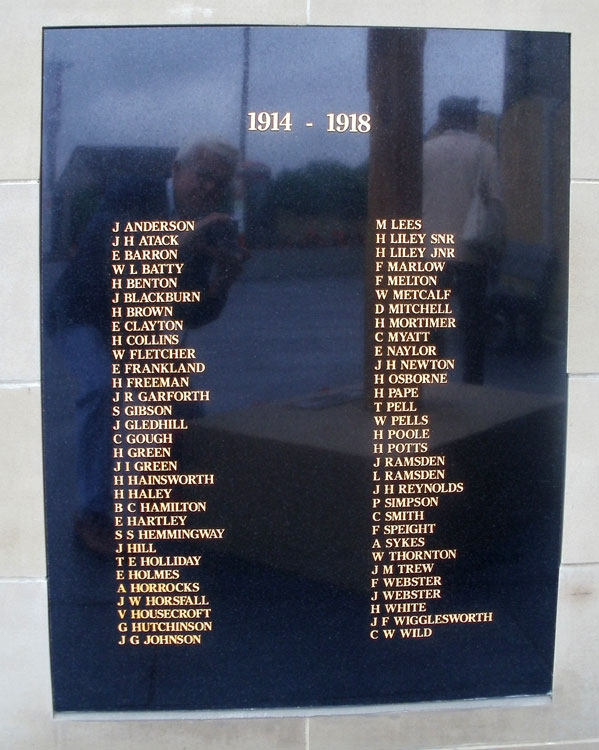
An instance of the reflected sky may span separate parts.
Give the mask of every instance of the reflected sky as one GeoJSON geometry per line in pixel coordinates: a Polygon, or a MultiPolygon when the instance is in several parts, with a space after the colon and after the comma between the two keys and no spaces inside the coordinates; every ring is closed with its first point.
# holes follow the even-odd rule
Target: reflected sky
{"type": "MultiPolygon", "coordinates": [[[[243,52],[243,27],[148,27],[138,28],[47,29],[44,41],[46,62],[65,62],[60,103],[62,110],[57,152],[58,175],[77,145],[125,145],[175,147],[188,137],[218,136],[236,144],[239,138],[243,52]]],[[[368,157],[368,139],[351,134],[326,134],[327,112],[368,112],[369,106],[366,77],[367,28],[256,27],[251,29],[250,76],[248,110],[292,112],[294,131],[267,138],[263,133],[248,133],[247,158],[268,164],[274,172],[303,165],[309,160],[338,160],[356,166],[368,157]],[[306,128],[305,121],[314,121],[314,128],[306,128]]],[[[503,100],[504,32],[445,30],[428,31],[424,57],[424,130],[428,130],[435,122],[439,100],[449,95],[479,96],[482,109],[498,113],[503,100]]]]}
{"type": "MultiPolygon", "coordinates": [[[[217,28],[172,28],[52,30],[45,38],[46,59],[70,64],[63,77],[63,124],[59,134],[58,167],[61,172],[75,144],[175,146],[190,136],[218,136],[236,144],[239,137],[243,51],[243,29],[239,27],[217,28]]],[[[365,71],[366,29],[254,28],[251,33],[249,110],[287,111],[293,107],[294,131],[266,139],[263,133],[248,134],[247,158],[267,163],[273,170],[305,164],[307,151],[312,159],[342,159],[357,165],[367,158],[368,140],[353,138],[354,144],[347,155],[347,137],[327,138],[325,114],[330,111],[368,111],[365,71]],[[316,121],[319,116],[321,127],[308,130],[304,124],[307,119],[316,121]],[[327,55],[320,62],[317,55],[327,55]]]]}
{"type": "Polygon", "coordinates": [[[478,97],[480,110],[497,114],[501,113],[503,102],[505,55],[505,33],[496,31],[448,30],[428,30],[424,56],[424,125],[425,133],[436,122],[439,101],[448,96],[478,97]]]}

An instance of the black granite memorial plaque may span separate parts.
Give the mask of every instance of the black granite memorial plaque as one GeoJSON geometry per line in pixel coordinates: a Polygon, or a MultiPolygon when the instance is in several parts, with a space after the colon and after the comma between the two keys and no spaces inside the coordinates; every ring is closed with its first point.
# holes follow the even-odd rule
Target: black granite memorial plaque
{"type": "Polygon", "coordinates": [[[186,710],[353,706],[550,693],[551,689],[563,487],[569,164],[569,38],[564,34],[460,30],[242,27],[46,28],[44,35],[42,208],[43,426],[53,694],[56,711],[186,710]]]}

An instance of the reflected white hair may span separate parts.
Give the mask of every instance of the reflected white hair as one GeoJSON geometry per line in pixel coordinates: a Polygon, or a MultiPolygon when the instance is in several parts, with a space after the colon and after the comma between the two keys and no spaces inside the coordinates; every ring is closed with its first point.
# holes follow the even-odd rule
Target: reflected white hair
{"type": "Polygon", "coordinates": [[[196,159],[199,154],[204,153],[212,154],[220,158],[233,171],[236,169],[238,161],[238,150],[226,142],[216,139],[190,139],[185,141],[178,150],[174,161],[180,164],[188,164],[196,159]]]}

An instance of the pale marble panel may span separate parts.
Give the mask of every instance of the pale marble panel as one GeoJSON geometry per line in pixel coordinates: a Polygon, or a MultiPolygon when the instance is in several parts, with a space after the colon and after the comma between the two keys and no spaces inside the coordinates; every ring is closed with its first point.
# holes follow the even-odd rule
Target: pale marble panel
{"type": "Polygon", "coordinates": [[[0,510],[0,527],[2,531],[0,546],[0,577],[44,577],[46,571],[43,514],[43,491],[40,411],[40,387],[0,388],[0,411],[4,428],[0,433],[0,467],[1,485],[0,510]]]}
{"type": "Polygon", "coordinates": [[[57,747],[61,750],[80,750],[85,747],[91,747],[95,750],[148,750],[152,748],[167,748],[171,750],[186,750],[190,748],[200,748],[204,750],[264,750],[272,748],[279,750],[305,750],[304,719],[280,718],[265,719],[252,718],[248,719],[191,720],[135,721],[57,721],[55,728],[58,739],[57,747]]]}
{"type": "Polygon", "coordinates": [[[25,2],[3,2],[3,23],[0,29],[0,103],[2,107],[2,129],[3,143],[10,147],[0,148],[0,179],[30,179],[39,177],[41,102],[41,55],[43,26],[211,24],[299,24],[306,22],[306,4],[304,0],[253,0],[247,3],[240,3],[235,0],[208,0],[204,4],[185,0],[139,0],[124,2],[117,0],[77,3],[67,0],[54,0],[50,3],[40,0],[29,0],[25,2]]]}
{"type": "Polygon", "coordinates": [[[414,707],[391,714],[311,718],[309,725],[309,750],[369,750],[376,747],[391,750],[417,750],[508,747],[514,749],[559,744],[592,747],[599,734],[599,636],[595,623],[599,615],[599,565],[563,566],[561,575],[553,700],[549,703],[517,706],[511,703],[499,708],[496,703],[464,702],[460,704],[414,707]]]}
{"type": "MultiPolygon", "coordinates": [[[[599,738],[591,738],[593,739],[571,742],[553,742],[538,744],[532,744],[528,743],[524,744],[500,744],[468,745],[467,750],[597,750],[599,747],[599,738]]],[[[435,748],[435,750],[445,750],[444,748],[435,748]]],[[[447,748],[446,750],[453,750],[453,748],[447,748]]]]}
{"type": "Polygon", "coordinates": [[[599,746],[599,738],[591,738],[593,739],[576,742],[543,743],[539,745],[537,744],[531,745],[527,743],[526,745],[494,745],[492,746],[486,745],[477,749],[476,746],[470,748],[470,750],[596,750],[599,746]]]}
{"type": "Polygon", "coordinates": [[[588,373],[599,372],[599,337],[595,334],[599,327],[599,306],[597,302],[597,281],[599,269],[599,257],[596,246],[595,238],[599,232],[599,183],[584,183],[574,182],[571,187],[570,230],[570,271],[568,353],[568,371],[572,373],[588,373]]]}
{"type": "Polygon", "coordinates": [[[599,464],[597,460],[597,447],[599,443],[599,378],[580,377],[571,377],[569,383],[568,429],[562,561],[566,563],[586,563],[599,561],[599,546],[597,542],[597,528],[599,528],[599,507],[597,501],[597,488],[599,484],[599,464]]]}
{"type": "Polygon", "coordinates": [[[456,28],[498,28],[567,31],[577,13],[577,8],[584,9],[593,6],[592,0],[573,0],[567,9],[557,0],[546,0],[542,3],[515,3],[510,0],[480,0],[476,3],[470,3],[466,0],[456,0],[450,3],[439,0],[373,0],[367,4],[348,3],[344,0],[310,0],[310,22],[316,24],[328,24],[343,23],[347,25],[354,25],[456,28]]]}
{"type": "Polygon", "coordinates": [[[2,344],[2,356],[0,360],[0,382],[39,381],[39,237],[38,233],[39,189],[37,184],[0,184],[0,235],[2,239],[2,272],[0,276],[0,340],[2,344]]]}
{"type": "Polygon", "coordinates": [[[96,750],[148,750],[152,748],[167,748],[171,750],[183,750],[194,747],[210,750],[226,747],[230,750],[261,750],[266,747],[283,750],[304,750],[305,722],[300,718],[191,720],[128,720],[121,715],[116,720],[108,715],[96,720],[52,717],[46,594],[46,584],[40,581],[20,582],[0,581],[0,733],[0,746],[16,750],[80,750],[87,747],[96,750]]]}
{"type": "Polygon", "coordinates": [[[41,582],[12,582],[0,581],[0,688],[0,746],[14,750],[23,750],[55,748],[51,717],[51,694],[49,664],[46,586],[41,582]]]}

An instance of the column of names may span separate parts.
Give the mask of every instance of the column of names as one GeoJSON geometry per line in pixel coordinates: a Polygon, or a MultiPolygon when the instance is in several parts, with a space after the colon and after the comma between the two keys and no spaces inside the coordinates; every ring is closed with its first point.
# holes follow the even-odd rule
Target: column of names
{"type": "Polygon", "coordinates": [[[422,402],[422,388],[443,387],[455,366],[455,359],[441,356],[438,344],[441,332],[457,328],[452,305],[452,290],[442,282],[448,263],[455,259],[454,235],[425,234],[420,219],[376,219],[374,243],[373,396],[373,454],[371,523],[370,639],[407,639],[431,637],[437,625],[493,622],[493,612],[442,612],[443,580],[459,555],[458,549],[435,544],[435,536],[438,531],[437,509],[465,491],[465,484],[448,475],[446,455],[430,450],[435,417],[426,412],[422,402]]]}
{"type": "Polygon", "coordinates": [[[177,416],[178,405],[209,401],[210,392],[195,387],[194,378],[203,374],[207,366],[199,360],[195,348],[184,345],[183,306],[202,304],[202,292],[179,289],[185,263],[179,259],[180,241],[195,228],[193,221],[137,221],[113,224],[111,246],[111,298],[113,490],[118,644],[135,646],[200,644],[213,625],[210,601],[197,578],[202,560],[198,542],[223,539],[224,528],[198,527],[208,505],[202,493],[216,482],[213,472],[182,472],[175,450],[175,437],[184,437],[189,427],[186,417],[177,416]]]}

